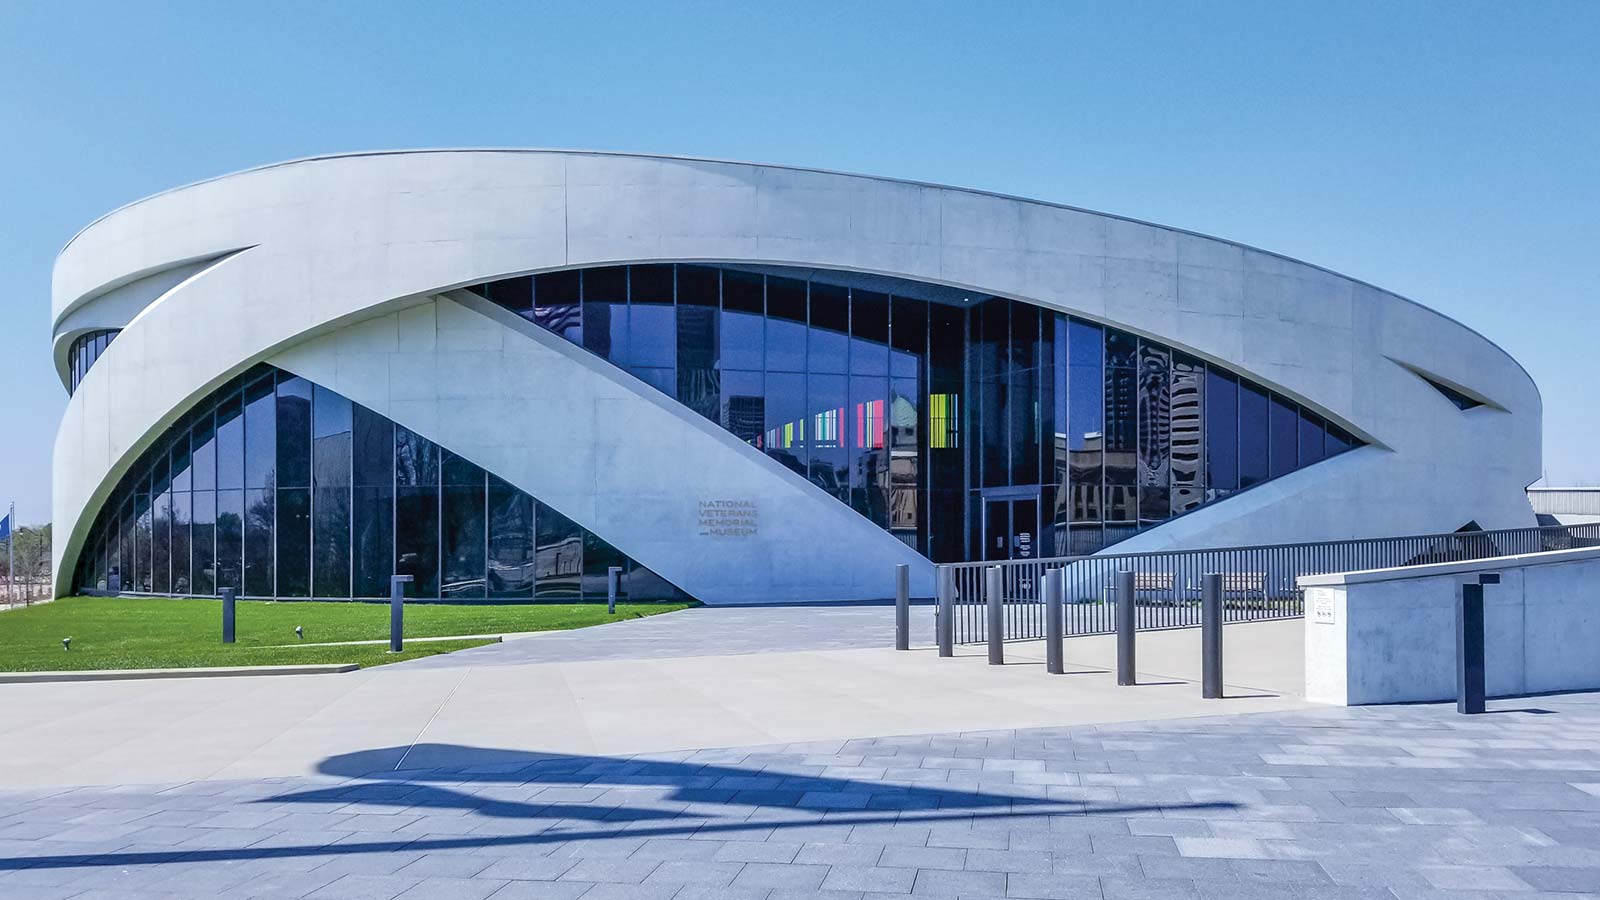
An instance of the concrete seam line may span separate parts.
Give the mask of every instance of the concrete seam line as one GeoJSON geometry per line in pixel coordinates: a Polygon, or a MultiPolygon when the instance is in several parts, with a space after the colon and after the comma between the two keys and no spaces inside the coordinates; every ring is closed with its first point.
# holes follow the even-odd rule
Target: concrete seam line
{"type": "Polygon", "coordinates": [[[419,731],[416,736],[409,744],[405,752],[397,762],[392,771],[399,771],[413,749],[430,727],[442,710],[446,707],[467,677],[473,671],[473,667],[467,667],[451,690],[419,731]]]}

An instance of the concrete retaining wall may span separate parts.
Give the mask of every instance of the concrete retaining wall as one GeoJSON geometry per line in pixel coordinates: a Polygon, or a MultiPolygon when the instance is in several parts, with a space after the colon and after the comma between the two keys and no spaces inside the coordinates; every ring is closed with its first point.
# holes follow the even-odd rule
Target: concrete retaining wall
{"type": "Polygon", "coordinates": [[[1490,696],[1600,688],[1600,547],[1432,565],[1302,577],[1298,582],[1306,591],[1305,643],[1307,700],[1343,705],[1452,700],[1455,696],[1455,604],[1461,585],[1483,573],[1500,573],[1502,583],[1484,587],[1487,690],[1490,696]]]}

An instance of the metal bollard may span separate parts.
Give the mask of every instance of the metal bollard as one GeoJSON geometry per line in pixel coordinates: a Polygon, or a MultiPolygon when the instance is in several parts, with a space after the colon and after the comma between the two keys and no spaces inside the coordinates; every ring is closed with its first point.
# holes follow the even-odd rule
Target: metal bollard
{"type": "Polygon", "coordinates": [[[1222,576],[1218,574],[1204,574],[1202,578],[1202,621],[1201,625],[1202,659],[1202,698],[1207,699],[1217,699],[1223,697],[1222,632],[1222,576]]]}
{"type": "Polygon", "coordinates": [[[220,597],[222,604],[222,642],[226,644],[235,643],[236,601],[236,590],[232,588],[221,588],[220,597]]]}
{"type": "Polygon", "coordinates": [[[1131,569],[1117,572],[1116,581],[1117,683],[1124,686],[1136,684],[1135,665],[1135,647],[1136,605],[1134,597],[1135,581],[1134,573],[1131,569]]]}
{"type": "Polygon", "coordinates": [[[939,657],[953,657],[954,605],[954,571],[949,565],[943,565],[936,568],[936,593],[937,597],[936,630],[939,657]]]}
{"type": "Polygon", "coordinates": [[[900,564],[895,566],[895,644],[896,650],[904,651],[909,649],[910,609],[909,587],[910,567],[906,564],[900,564]]]}
{"type": "Polygon", "coordinates": [[[391,575],[390,617],[390,652],[398,653],[403,651],[403,604],[404,584],[414,582],[414,577],[410,575],[391,575]]]}
{"type": "Polygon", "coordinates": [[[1456,656],[1457,709],[1459,714],[1476,714],[1485,712],[1486,682],[1483,585],[1499,583],[1499,574],[1480,575],[1477,583],[1462,584],[1457,600],[1455,621],[1456,656]]]}
{"type": "Polygon", "coordinates": [[[998,565],[985,570],[985,596],[987,608],[987,634],[988,664],[993,665],[1004,665],[1003,641],[1004,637],[1003,578],[1003,570],[998,565]]]}
{"type": "Polygon", "coordinates": [[[608,614],[614,615],[616,611],[616,605],[620,590],[622,567],[616,566],[610,566],[607,571],[608,610],[608,614]]]}
{"type": "Polygon", "coordinates": [[[1045,620],[1047,669],[1048,674],[1064,674],[1063,643],[1063,634],[1064,630],[1062,600],[1064,592],[1065,569],[1056,569],[1041,576],[1040,594],[1046,606],[1045,620]]]}

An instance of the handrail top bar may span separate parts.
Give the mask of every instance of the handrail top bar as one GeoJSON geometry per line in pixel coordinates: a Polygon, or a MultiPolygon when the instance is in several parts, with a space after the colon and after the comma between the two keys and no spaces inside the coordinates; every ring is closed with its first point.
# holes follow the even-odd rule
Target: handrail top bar
{"type": "Polygon", "coordinates": [[[1491,537],[1497,535],[1554,532],[1568,533],[1582,525],[1551,525],[1462,532],[1450,532],[1291,543],[1195,548],[1179,548],[1131,553],[1099,553],[1079,556],[1045,557],[1030,559],[993,560],[940,563],[953,569],[983,568],[1003,566],[1070,564],[1090,560],[1102,561],[1133,560],[1205,553],[1231,553],[1257,551],[1305,549],[1338,546],[1344,547],[1391,542],[1446,539],[1467,539],[1491,537]]]}
{"type": "Polygon", "coordinates": [[[1452,575],[1460,575],[1495,570],[1518,569],[1540,565],[1600,558],[1600,547],[1586,547],[1546,551],[1406,566],[1298,576],[1297,583],[1299,587],[1333,587],[1452,575]]]}

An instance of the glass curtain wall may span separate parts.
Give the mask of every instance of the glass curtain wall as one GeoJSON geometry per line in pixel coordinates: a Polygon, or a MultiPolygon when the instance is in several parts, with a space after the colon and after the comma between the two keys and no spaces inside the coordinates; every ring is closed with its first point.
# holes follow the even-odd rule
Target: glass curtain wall
{"type": "MultiPolygon", "coordinates": [[[[1089,554],[1190,510],[1358,445],[1350,435],[1288,399],[1160,343],[1025,303],[893,279],[774,267],[651,264],[606,267],[503,279],[468,289],[592,351],[716,423],[937,562],[981,558],[991,529],[1004,529],[1036,555],[1089,554]]],[[[553,523],[541,543],[545,570],[557,570],[563,532],[553,523]]]]}
{"type": "MultiPolygon", "coordinates": [[[[166,432],[122,481],[98,517],[78,565],[78,589],[173,595],[214,595],[221,587],[235,588],[243,598],[387,598],[391,574],[414,576],[413,596],[467,602],[603,600],[607,568],[622,566],[625,594],[632,600],[687,599],[687,595],[564,516],[469,461],[326,388],[285,372],[259,365],[218,391],[166,432]]],[[[551,321],[572,323],[573,313],[550,312],[551,321]]]]}
{"type": "Polygon", "coordinates": [[[68,357],[69,395],[75,392],[82,379],[120,331],[120,328],[90,332],[75,339],[69,347],[68,357]]]}

